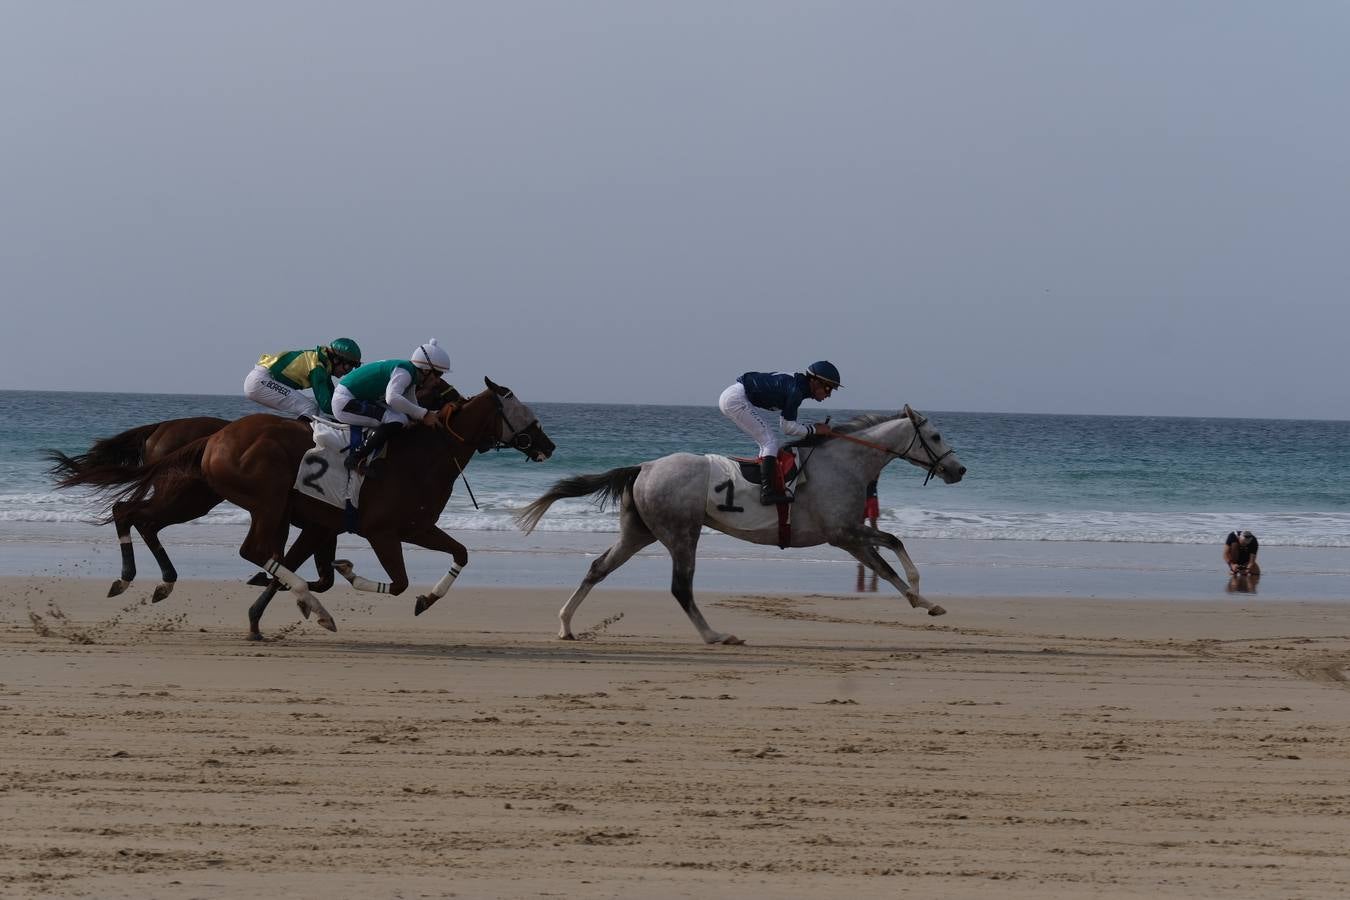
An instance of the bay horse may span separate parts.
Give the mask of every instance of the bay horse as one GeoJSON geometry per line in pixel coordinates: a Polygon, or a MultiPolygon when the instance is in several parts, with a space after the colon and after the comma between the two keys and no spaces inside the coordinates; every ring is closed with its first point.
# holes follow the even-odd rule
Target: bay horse
{"type": "MultiPolygon", "coordinates": [[[[457,479],[477,451],[512,447],[536,462],[548,459],[556,448],[528,407],[506,388],[484,379],[488,389],[462,402],[448,404],[438,411],[433,427],[409,427],[389,442],[387,453],[363,485],[354,524],[345,521],[345,511],[291,490],[303,456],[312,446],[312,432],[307,424],[266,414],[246,416],[123,479],[112,506],[124,502],[127,517],[143,534],[154,535],[164,523],[180,520],[179,497],[205,489],[249,512],[252,525],[239,553],[290,589],[306,618],[313,613],[322,627],[337,630],[332,617],[292,569],[311,552],[322,551],[330,558],[338,534],[350,529],[368,540],[391,581],[387,584],[364,580],[347,564],[340,570],[357,589],[399,595],[409,584],[400,544],[404,541],[452,555],[455,564],[429,593],[418,596],[415,611],[419,614],[443,596],[467,561],[467,549],[436,526],[457,479]],[[291,523],[303,529],[290,554],[282,554],[291,523]]],[[[266,603],[261,600],[250,613],[250,638],[261,638],[257,622],[266,603]]]]}
{"type": "MultiPolygon", "coordinates": [[[[173,419],[136,427],[111,437],[97,440],[87,452],[72,457],[51,448],[43,454],[51,464],[48,474],[55,479],[58,488],[86,486],[101,490],[127,484],[134,472],[159,461],[185,446],[220,430],[231,421],[223,418],[204,416],[173,419]]],[[[178,574],[158,538],[158,531],[171,525],[192,521],[205,515],[223,500],[202,481],[180,484],[175,521],[160,521],[155,531],[139,531],[160,566],[162,579],[152,595],[152,602],[160,602],[170,594],[178,574]]],[[[137,573],[131,532],[133,525],[125,502],[114,502],[109,518],[117,530],[123,570],[107,591],[108,598],[119,596],[130,586],[137,573]]],[[[464,397],[451,385],[438,378],[417,388],[418,403],[435,411],[464,397]]],[[[324,592],[333,584],[332,568],[318,562],[319,581],[309,583],[311,591],[324,592]]],[[[317,550],[298,540],[294,556],[288,553],[288,567],[295,569],[317,550]]],[[[267,593],[258,614],[272,596],[267,593]]],[[[326,559],[320,551],[317,558],[326,559]]]]}
{"type": "MultiPolygon", "coordinates": [[[[889,416],[865,414],[831,428],[833,433],[811,436],[796,442],[803,471],[809,475],[796,491],[793,505],[790,547],[807,547],[826,543],[844,550],[899,590],[914,608],[925,608],[931,616],[946,612],[918,593],[919,573],[899,537],[862,523],[867,487],[892,459],[904,459],[949,484],[959,482],[966,472],[952,449],[925,417],[906,405],[900,413],[889,416]],[[878,553],[883,546],[897,554],[910,583],[902,579],[878,553]]],[[[673,557],[672,593],[706,643],[742,644],[738,637],[710,628],[694,600],[692,585],[697,543],[704,525],[756,544],[778,544],[778,527],[739,531],[720,524],[705,513],[712,461],[702,454],[676,453],[633,466],[563,479],[516,515],[517,525],[530,533],[553,503],[560,499],[597,495],[598,502],[618,501],[621,533],[615,543],[592,562],[584,579],[560,611],[560,639],[574,639],[570,621],[591,589],[640,550],[659,540],[673,557]]]]}

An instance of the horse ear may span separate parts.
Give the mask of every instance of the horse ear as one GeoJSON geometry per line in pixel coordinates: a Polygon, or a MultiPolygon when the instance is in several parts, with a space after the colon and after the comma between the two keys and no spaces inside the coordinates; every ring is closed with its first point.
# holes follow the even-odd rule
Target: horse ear
{"type": "Polygon", "coordinates": [[[484,381],[487,388],[497,392],[498,387],[491,379],[484,375],[484,381]]]}
{"type": "Polygon", "coordinates": [[[909,404],[905,404],[902,411],[903,416],[911,419],[912,420],[917,418],[914,411],[909,404]]]}

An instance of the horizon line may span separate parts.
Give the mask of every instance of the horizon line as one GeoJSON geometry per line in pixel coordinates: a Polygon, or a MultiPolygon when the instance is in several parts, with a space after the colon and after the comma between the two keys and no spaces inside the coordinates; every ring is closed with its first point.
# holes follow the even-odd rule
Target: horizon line
{"type": "MultiPolygon", "coordinates": [[[[922,408],[938,414],[948,413],[974,415],[1028,416],[1068,416],[1090,418],[1200,419],[1246,420],[1260,418],[1283,421],[1322,422],[1346,422],[1350,419],[1317,417],[1214,415],[1066,412],[944,409],[926,406],[922,408]]],[[[143,397],[169,396],[180,397],[234,398],[246,403],[251,401],[241,395],[178,391],[147,392],[135,391],[51,389],[41,390],[10,388],[0,388],[0,394],[92,394],[143,397]]],[[[715,404],[675,403],[663,403],[619,401],[541,400],[536,399],[529,402],[571,405],[633,406],[717,409],[715,404]]],[[[845,406],[841,407],[822,407],[822,412],[838,409],[854,411],[878,411],[874,408],[845,406]]]]}

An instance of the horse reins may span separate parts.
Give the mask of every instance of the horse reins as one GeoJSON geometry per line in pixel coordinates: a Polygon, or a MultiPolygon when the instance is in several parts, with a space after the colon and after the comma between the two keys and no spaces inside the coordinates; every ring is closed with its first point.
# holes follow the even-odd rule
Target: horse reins
{"type": "MultiPolygon", "coordinates": [[[[505,441],[499,436],[495,437],[493,447],[481,446],[477,452],[484,452],[488,449],[498,450],[512,448],[525,452],[533,445],[533,440],[527,432],[530,428],[538,423],[537,418],[518,429],[514,427],[506,415],[501,396],[493,394],[497,416],[511,433],[505,441]]],[[[475,510],[479,509],[476,499],[462,467],[452,454],[452,459],[469,494],[475,510]]],[[[448,419],[443,425],[447,432],[466,446],[469,442],[448,425],[448,419]]],[[[451,408],[451,417],[458,406],[454,404],[448,404],[451,408]]]]}
{"type": "Polygon", "coordinates": [[[923,448],[929,460],[924,486],[935,475],[942,460],[953,453],[953,448],[941,454],[936,453],[922,434],[921,426],[927,419],[916,421],[911,417],[911,421],[914,425],[914,434],[904,451],[898,451],[871,441],[848,434],[831,430],[827,436],[838,438],[906,459],[916,442],[923,448]]]}

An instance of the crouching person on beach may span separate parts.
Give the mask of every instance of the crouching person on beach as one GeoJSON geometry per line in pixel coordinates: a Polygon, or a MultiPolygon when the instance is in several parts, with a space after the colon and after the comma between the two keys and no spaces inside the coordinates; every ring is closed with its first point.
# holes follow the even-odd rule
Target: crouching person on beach
{"type": "Polygon", "coordinates": [[[1227,536],[1223,553],[1223,559],[1228,566],[1231,574],[1258,577],[1262,573],[1257,562],[1258,542],[1251,531],[1232,531],[1227,536]]]}

